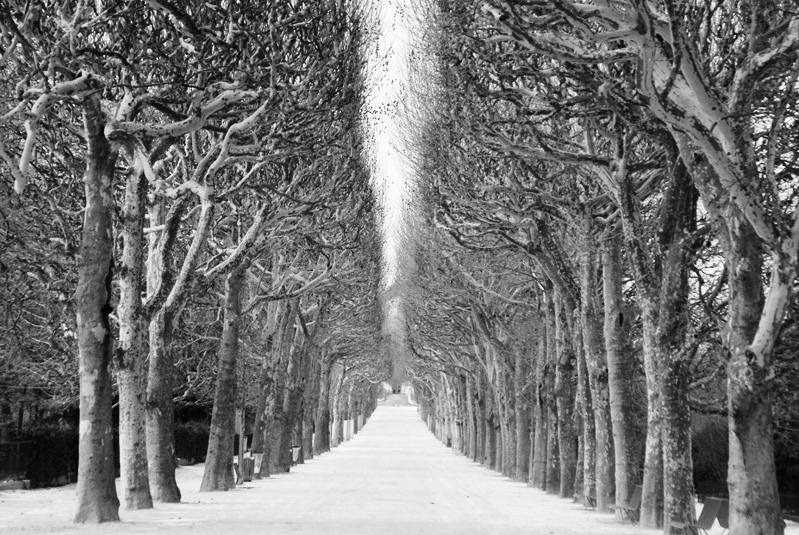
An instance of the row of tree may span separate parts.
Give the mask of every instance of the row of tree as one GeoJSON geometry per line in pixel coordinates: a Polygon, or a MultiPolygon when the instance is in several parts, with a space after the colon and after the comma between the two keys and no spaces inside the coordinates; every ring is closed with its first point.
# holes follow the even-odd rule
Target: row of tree
{"type": "Polygon", "coordinates": [[[420,293],[411,299],[408,320],[416,389],[439,434],[466,453],[511,476],[565,496],[595,496],[599,511],[628,500],[636,484],[643,484],[641,523],[672,533],[671,522],[689,522],[695,517],[691,428],[694,413],[724,414],[729,427],[728,480],[732,534],[783,533],[774,451],[775,436],[785,457],[796,459],[796,417],[790,385],[796,379],[795,290],[799,242],[796,135],[799,64],[799,8],[794,1],[579,1],[509,2],[438,2],[440,81],[434,108],[427,110],[415,144],[427,155],[419,170],[431,179],[426,189],[432,232],[418,256],[420,293]]]}
{"type": "MultiPolygon", "coordinates": [[[[372,207],[360,155],[359,117],[362,25],[353,4],[342,1],[214,2],[5,0],[0,8],[1,95],[0,128],[3,298],[5,309],[1,352],[3,380],[28,389],[37,400],[54,399],[53,412],[80,401],[80,450],[76,522],[119,520],[113,454],[113,405],[118,404],[122,487],[125,507],[135,509],[181,500],[176,482],[173,426],[176,399],[214,404],[203,490],[223,490],[232,486],[234,411],[249,403],[255,414],[254,448],[269,454],[263,470],[289,469],[288,445],[304,439],[306,456],[329,449],[329,427],[366,411],[385,370],[374,356],[379,339],[372,207]]],[[[10,402],[19,390],[6,390],[10,402]]]]}

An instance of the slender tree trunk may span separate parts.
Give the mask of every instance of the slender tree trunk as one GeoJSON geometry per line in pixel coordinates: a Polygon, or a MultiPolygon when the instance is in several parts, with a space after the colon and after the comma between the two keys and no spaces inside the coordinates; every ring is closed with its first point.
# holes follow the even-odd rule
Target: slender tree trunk
{"type": "Polygon", "coordinates": [[[302,385],[290,384],[287,389],[283,414],[283,435],[281,441],[283,445],[280,460],[280,469],[285,472],[289,472],[292,464],[292,447],[301,445],[296,441],[295,432],[298,422],[302,422],[302,402],[304,393],[302,385]]]}
{"type": "Polygon", "coordinates": [[[485,434],[486,440],[485,451],[485,455],[483,464],[490,469],[494,469],[496,461],[496,446],[497,448],[496,440],[497,436],[495,431],[494,415],[487,409],[484,423],[485,427],[485,434]]]}
{"type": "Polygon", "coordinates": [[[555,321],[556,311],[553,286],[551,282],[547,284],[547,295],[545,296],[547,349],[546,364],[544,371],[546,386],[547,430],[546,434],[547,438],[546,457],[547,461],[546,476],[546,492],[553,494],[559,493],[560,487],[560,455],[558,447],[559,434],[556,395],[557,339],[555,321]]]}
{"type": "Polygon", "coordinates": [[[270,475],[284,472],[283,465],[285,458],[283,454],[283,449],[288,448],[291,444],[284,444],[284,438],[285,434],[284,429],[285,416],[284,412],[286,392],[285,391],[285,379],[280,377],[286,373],[282,370],[278,370],[273,393],[273,398],[269,404],[271,406],[267,423],[267,443],[269,471],[270,475]]]}
{"type": "Polygon", "coordinates": [[[642,305],[643,326],[642,330],[644,361],[647,389],[647,432],[645,450],[642,499],[640,514],[640,522],[642,526],[654,528],[662,525],[663,499],[663,460],[662,437],[662,386],[656,352],[656,332],[657,319],[654,305],[644,298],[639,300],[642,305]]]}
{"type": "MultiPolygon", "coordinates": [[[[330,404],[331,404],[332,419],[331,430],[332,428],[331,447],[338,446],[342,440],[341,423],[342,416],[340,408],[341,403],[340,400],[346,377],[346,371],[343,366],[339,366],[339,371],[335,374],[336,380],[336,385],[332,393],[330,404]]],[[[435,423],[436,428],[432,430],[435,434],[437,427],[436,415],[433,414],[431,420],[435,423]]]]}
{"type": "Polygon", "coordinates": [[[303,418],[302,436],[303,458],[308,461],[315,456],[314,449],[314,436],[316,428],[315,423],[317,409],[319,401],[319,384],[322,366],[325,365],[321,358],[313,358],[310,372],[308,376],[309,381],[305,391],[303,418]]]}
{"type": "Polygon", "coordinates": [[[241,314],[241,289],[248,263],[242,263],[227,275],[221,340],[218,359],[217,379],[206,459],[200,491],[225,491],[235,487],[235,479],[233,473],[233,459],[237,389],[237,379],[236,375],[241,314]]]}
{"type": "Polygon", "coordinates": [[[475,406],[476,402],[475,396],[474,379],[470,374],[466,379],[466,392],[467,414],[467,440],[466,453],[468,457],[474,461],[478,459],[477,435],[476,428],[477,410],[475,406]]]}
{"type": "Polygon", "coordinates": [[[688,320],[688,270],[686,265],[689,253],[688,235],[695,230],[695,190],[692,186],[685,166],[679,161],[674,168],[672,182],[664,197],[663,205],[668,215],[662,218],[659,241],[662,250],[657,341],[658,360],[662,376],[663,429],[664,507],[664,532],[677,531],[671,527],[671,521],[690,522],[695,517],[691,436],[691,412],[688,400],[689,366],[686,344],[688,320]]]}
{"type": "Polygon", "coordinates": [[[558,431],[558,441],[560,472],[560,484],[559,493],[562,498],[573,498],[574,491],[573,485],[577,459],[577,434],[574,423],[574,402],[575,398],[572,386],[572,380],[575,370],[575,358],[568,339],[568,328],[562,301],[558,298],[555,313],[556,346],[555,391],[558,431]]]}
{"type": "MultiPolygon", "coordinates": [[[[253,427],[253,434],[252,453],[257,454],[265,454],[265,442],[267,411],[267,403],[271,393],[271,378],[273,373],[275,349],[277,344],[275,336],[278,331],[278,321],[280,309],[280,301],[268,304],[267,311],[266,328],[260,333],[266,348],[266,354],[262,357],[258,383],[258,395],[256,401],[256,409],[253,427]]],[[[268,462],[262,462],[254,476],[257,480],[268,476],[268,462]]]]}
{"type": "MultiPolygon", "coordinates": [[[[611,409],[609,399],[609,372],[605,349],[602,345],[596,308],[595,249],[587,240],[583,244],[583,250],[580,258],[581,304],[581,320],[587,377],[587,383],[593,420],[590,425],[586,422],[586,429],[592,429],[595,442],[595,446],[592,452],[587,445],[584,454],[587,462],[594,461],[594,472],[596,507],[599,512],[608,512],[608,505],[617,502],[615,495],[614,460],[614,445],[612,439],[611,409]]],[[[585,236],[590,237],[589,229],[586,229],[585,236]]]]}
{"type": "Polygon", "coordinates": [[[688,389],[689,375],[686,361],[674,359],[667,363],[671,367],[667,371],[669,378],[663,385],[663,425],[664,513],[664,532],[669,533],[671,522],[675,520],[685,523],[691,521],[694,515],[693,468],[691,438],[691,413],[687,395],[688,389]]]}
{"type": "MultiPolygon", "coordinates": [[[[576,492],[583,492],[585,486],[584,479],[586,472],[586,462],[584,456],[584,445],[586,433],[581,427],[583,419],[582,416],[577,416],[580,422],[580,426],[578,426],[577,441],[576,468],[572,485],[576,492]]],[[[578,391],[580,388],[578,385],[578,391]]]]}
{"type": "Polygon", "coordinates": [[[274,364],[269,397],[267,401],[267,414],[265,460],[266,468],[270,474],[281,472],[281,450],[291,445],[283,444],[284,430],[284,410],[288,364],[293,345],[293,328],[295,311],[292,304],[289,304],[281,317],[277,335],[278,339],[273,354],[274,364]]]}
{"type": "Polygon", "coordinates": [[[172,503],[180,502],[181,496],[175,477],[176,461],[174,451],[173,363],[171,357],[172,313],[161,309],[152,318],[150,324],[150,357],[146,396],[147,419],[146,426],[149,476],[152,496],[157,502],[172,503]]]}
{"type": "Polygon", "coordinates": [[[132,172],[128,178],[122,214],[122,230],[123,247],[119,280],[120,292],[118,308],[119,324],[119,344],[116,354],[119,400],[119,434],[120,472],[125,508],[131,510],[146,509],[154,507],[150,491],[146,450],[145,379],[146,336],[147,328],[142,306],[144,247],[143,229],[146,200],[147,182],[144,173],[132,172]]]}
{"type": "Polygon", "coordinates": [[[542,490],[547,490],[547,455],[548,433],[547,417],[549,394],[547,388],[546,374],[547,342],[547,324],[544,323],[538,343],[536,359],[535,378],[536,389],[535,394],[534,417],[533,468],[531,474],[531,485],[542,490]]]}
{"type": "Polygon", "coordinates": [[[486,451],[486,428],[485,421],[487,416],[486,407],[485,378],[483,373],[479,373],[477,378],[476,387],[477,394],[476,403],[476,421],[477,461],[483,464],[487,456],[486,451]]]}
{"type": "Polygon", "coordinates": [[[515,470],[515,455],[516,451],[515,436],[515,416],[513,404],[513,382],[506,363],[506,355],[496,352],[498,376],[497,387],[498,406],[500,415],[499,420],[499,435],[500,444],[499,451],[501,462],[497,468],[506,477],[513,478],[515,470]]]}
{"type": "Polygon", "coordinates": [[[530,368],[530,357],[525,351],[520,349],[516,353],[516,358],[514,374],[514,391],[515,425],[516,443],[514,479],[527,483],[529,479],[529,461],[531,445],[530,438],[530,408],[526,401],[529,382],[530,368]]]}
{"type": "Polygon", "coordinates": [[[501,420],[497,415],[493,418],[494,427],[493,429],[495,437],[495,449],[494,447],[495,454],[494,467],[495,471],[504,474],[503,470],[504,462],[503,456],[504,452],[503,436],[501,420]]]}
{"type": "MultiPolygon", "coordinates": [[[[546,450],[546,492],[552,494],[558,494],[560,490],[560,456],[558,446],[558,421],[557,416],[556,403],[554,398],[549,398],[547,405],[547,430],[546,434],[547,438],[546,450]]],[[[555,391],[552,387],[551,391],[555,391]]]]}
{"type": "Polygon", "coordinates": [[[313,419],[309,419],[309,415],[308,411],[304,411],[302,425],[302,455],[301,455],[303,462],[311,459],[314,457],[313,450],[313,419]]]}
{"type": "Polygon", "coordinates": [[[621,279],[618,246],[613,238],[604,241],[601,255],[602,259],[604,310],[604,339],[607,358],[608,378],[607,382],[611,419],[614,461],[615,504],[627,503],[631,497],[636,483],[637,473],[633,466],[633,446],[631,438],[632,420],[630,401],[632,397],[630,376],[633,367],[631,356],[622,350],[621,328],[631,321],[623,315],[621,304],[621,279]]]}
{"type": "Polygon", "coordinates": [[[576,397],[582,424],[578,457],[578,469],[581,473],[581,477],[575,479],[575,492],[581,494],[583,504],[588,504],[588,497],[593,494],[598,500],[597,487],[597,439],[596,428],[589,379],[582,333],[580,328],[575,328],[573,344],[577,354],[577,393],[576,397]]]}
{"type": "Polygon", "coordinates": [[[331,446],[330,443],[330,386],[332,362],[323,361],[320,368],[321,376],[319,382],[320,389],[316,413],[315,424],[316,433],[315,437],[314,452],[317,455],[329,451],[331,446]]]}
{"type": "Polygon", "coordinates": [[[109,316],[112,310],[111,299],[111,286],[113,270],[113,189],[112,184],[116,155],[104,136],[104,120],[98,95],[87,97],[82,107],[87,140],[85,186],[86,203],[78,267],[78,283],[75,295],[79,353],[80,409],[77,509],[74,519],[77,523],[97,523],[118,520],[119,501],[116,493],[113,451],[111,362],[113,342],[109,316]]]}
{"type": "MultiPolygon", "coordinates": [[[[266,418],[266,410],[267,398],[269,394],[267,385],[268,379],[267,364],[269,360],[268,354],[263,360],[260,375],[259,373],[258,394],[256,402],[256,409],[253,430],[253,434],[252,453],[263,454],[265,446],[266,418]]],[[[255,475],[256,480],[262,478],[261,470],[263,467],[263,462],[255,475]]]]}

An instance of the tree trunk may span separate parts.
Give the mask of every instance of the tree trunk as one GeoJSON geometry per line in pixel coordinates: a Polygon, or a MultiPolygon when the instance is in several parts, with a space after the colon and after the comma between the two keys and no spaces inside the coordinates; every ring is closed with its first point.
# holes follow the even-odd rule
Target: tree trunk
{"type": "MultiPolygon", "coordinates": [[[[583,504],[588,505],[590,496],[596,496],[597,508],[599,500],[597,480],[597,435],[587,366],[582,332],[581,328],[575,328],[573,343],[577,354],[577,392],[576,396],[582,428],[578,451],[578,472],[581,472],[580,476],[575,478],[575,493],[580,495],[583,504]]],[[[608,501],[604,500],[603,505],[608,501]]]]}
{"type": "Polygon", "coordinates": [[[473,376],[469,375],[466,379],[467,422],[466,429],[467,436],[466,443],[466,454],[472,461],[478,461],[478,454],[476,424],[477,413],[474,380],[473,376]]]}
{"type": "MultiPolygon", "coordinates": [[[[269,357],[265,356],[262,363],[261,373],[259,374],[258,395],[256,402],[256,409],[253,428],[253,434],[252,453],[263,454],[265,447],[266,417],[266,407],[268,394],[267,383],[268,379],[267,372],[267,363],[269,357]]],[[[261,470],[254,474],[256,479],[262,479],[261,470]]],[[[262,463],[260,468],[264,467],[262,463]]]]}
{"type": "Polygon", "coordinates": [[[645,299],[638,299],[642,306],[643,325],[642,329],[644,362],[647,390],[647,432],[645,450],[642,500],[640,514],[640,522],[642,526],[654,528],[662,525],[663,499],[663,460],[662,437],[662,383],[660,379],[661,375],[656,353],[656,328],[657,322],[654,304],[645,299]]]}
{"type": "MultiPolygon", "coordinates": [[[[304,392],[303,386],[297,383],[288,385],[283,413],[283,427],[282,448],[280,459],[280,469],[285,472],[289,472],[292,464],[292,447],[301,445],[296,440],[295,432],[298,422],[302,422],[302,404],[304,392]]],[[[299,367],[301,363],[295,364],[299,367]]],[[[303,358],[300,354],[299,359],[303,358]]]]}
{"type": "Polygon", "coordinates": [[[487,410],[484,423],[485,427],[485,435],[486,439],[485,450],[485,455],[483,463],[488,469],[494,469],[496,460],[496,446],[497,448],[496,440],[497,436],[495,430],[494,420],[495,416],[487,410]]]}
{"type": "Polygon", "coordinates": [[[153,499],[160,502],[173,503],[179,502],[181,496],[175,478],[173,382],[174,365],[172,351],[172,340],[174,324],[187,294],[187,287],[193,277],[200,252],[204,246],[214,210],[214,203],[208,188],[204,188],[201,197],[201,208],[192,240],[177,275],[173,273],[175,241],[181,214],[187,205],[188,193],[178,198],[166,216],[165,227],[155,247],[150,249],[153,254],[148,263],[148,290],[151,284],[155,287],[154,294],[148,297],[148,309],[152,310],[149,328],[149,363],[145,401],[147,416],[146,428],[150,486],[153,499]]]}
{"type": "Polygon", "coordinates": [[[317,409],[319,402],[319,397],[321,369],[325,364],[321,358],[313,358],[310,370],[308,376],[308,383],[305,390],[303,417],[302,437],[303,459],[308,460],[312,459],[315,455],[314,450],[314,436],[316,428],[315,423],[317,409]]]}
{"type": "Polygon", "coordinates": [[[546,319],[547,353],[544,374],[546,385],[547,430],[546,434],[547,438],[546,457],[547,461],[546,478],[546,492],[554,494],[560,491],[560,456],[558,448],[558,440],[559,436],[555,381],[557,362],[557,352],[555,320],[556,310],[554,302],[554,292],[551,282],[547,288],[549,292],[546,298],[546,319]]]}
{"type": "Polygon", "coordinates": [[[486,414],[486,406],[485,381],[484,374],[479,372],[476,383],[476,414],[475,425],[477,448],[476,457],[476,461],[482,464],[486,456],[486,428],[485,424],[486,414]]]}
{"type": "Polygon", "coordinates": [[[262,470],[270,474],[279,472],[283,436],[284,408],[288,360],[291,350],[293,334],[293,320],[295,312],[292,304],[288,304],[280,318],[276,341],[272,355],[273,363],[270,367],[271,377],[269,381],[269,396],[267,400],[266,433],[264,463],[262,470]]]}
{"type": "Polygon", "coordinates": [[[630,403],[632,394],[630,377],[633,365],[631,356],[622,349],[621,328],[632,321],[624,316],[621,305],[621,280],[618,247],[614,239],[610,238],[603,243],[601,256],[602,260],[604,311],[604,336],[608,373],[607,387],[610,409],[613,444],[614,464],[615,504],[628,503],[636,485],[637,473],[633,465],[633,445],[631,439],[632,419],[630,403]]]}
{"type": "Polygon", "coordinates": [[[689,322],[687,309],[689,289],[686,263],[689,256],[689,233],[695,231],[695,190],[691,185],[687,169],[678,161],[673,170],[672,181],[663,200],[664,211],[659,240],[662,250],[657,340],[658,361],[661,372],[663,418],[664,520],[664,532],[674,531],[670,523],[675,520],[682,523],[690,522],[695,518],[691,434],[691,412],[688,400],[689,364],[686,343],[689,322]]]}
{"type": "MultiPolygon", "coordinates": [[[[267,431],[266,435],[267,439],[268,467],[270,474],[277,474],[285,471],[282,466],[285,460],[283,449],[288,448],[290,445],[283,442],[285,434],[284,429],[285,414],[284,416],[285,399],[286,393],[284,388],[285,384],[285,380],[279,379],[275,381],[275,387],[273,391],[273,399],[270,403],[271,408],[267,422],[267,431]]],[[[279,370],[277,374],[283,374],[279,370]]]]}
{"type": "Polygon", "coordinates": [[[241,289],[248,263],[242,263],[227,274],[222,331],[218,360],[217,379],[206,459],[200,491],[225,491],[235,487],[236,482],[233,473],[233,458],[237,393],[237,378],[236,374],[241,314],[241,289]]]}
{"type": "Polygon", "coordinates": [[[529,479],[529,461],[531,444],[530,439],[530,407],[526,401],[529,382],[530,368],[530,357],[525,351],[520,349],[516,353],[516,359],[514,373],[514,396],[516,445],[514,479],[527,483],[529,479]]]}
{"type": "Polygon", "coordinates": [[[533,453],[531,477],[531,485],[546,491],[547,485],[546,477],[547,473],[547,448],[548,440],[547,409],[549,396],[546,379],[547,336],[545,332],[548,324],[544,323],[544,328],[540,330],[541,334],[538,338],[538,346],[536,352],[535,377],[535,404],[533,408],[534,428],[533,453]]]}
{"type": "Polygon", "coordinates": [[[135,510],[153,508],[153,501],[150,493],[146,444],[145,384],[146,331],[147,327],[142,306],[144,243],[143,229],[146,200],[147,182],[144,173],[132,172],[128,178],[122,214],[122,233],[123,246],[119,279],[120,294],[118,307],[119,325],[119,346],[116,352],[116,357],[119,397],[119,440],[121,485],[126,509],[135,510]]]}
{"type": "Polygon", "coordinates": [[[176,460],[174,450],[173,362],[171,353],[172,313],[161,309],[152,318],[150,324],[150,340],[149,365],[146,398],[147,420],[146,424],[147,438],[147,449],[149,464],[149,476],[152,496],[157,502],[172,503],[180,502],[181,494],[175,479],[176,460]]]}
{"type": "Polygon", "coordinates": [[[513,397],[513,378],[508,371],[507,358],[504,353],[495,352],[497,375],[497,394],[499,414],[499,446],[498,451],[501,462],[496,469],[507,477],[513,478],[515,470],[515,456],[516,452],[515,435],[515,415],[512,403],[513,397]]]}
{"type": "Polygon", "coordinates": [[[309,411],[304,411],[303,416],[301,442],[302,449],[301,454],[302,462],[312,459],[314,457],[313,450],[313,419],[310,419],[309,411]]]}
{"type": "MultiPolygon", "coordinates": [[[[253,434],[252,453],[265,454],[265,442],[267,411],[267,403],[271,393],[271,378],[273,374],[274,359],[276,344],[275,336],[278,331],[278,316],[280,309],[280,301],[271,303],[267,307],[267,313],[266,326],[262,331],[260,335],[266,348],[266,354],[262,357],[258,383],[258,395],[256,401],[256,409],[253,426],[253,434]]],[[[268,463],[262,462],[258,470],[254,475],[257,480],[268,475],[268,463]]]]}
{"type": "MultiPolygon", "coordinates": [[[[784,316],[784,305],[790,297],[795,277],[795,258],[786,265],[781,265],[783,256],[796,248],[781,240],[781,244],[768,244],[781,250],[772,251],[772,268],[768,299],[764,295],[762,281],[763,264],[762,243],[751,225],[736,204],[737,200],[722,183],[709,160],[695,155],[693,147],[682,134],[675,137],[685,162],[691,166],[691,173],[721,243],[729,275],[729,308],[726,332],[722,340],[730,353],[727,369],[727,392],[729,439],[728,482],[730,501],[730,535],[782,535],[785,526],[780,506],[774,459],[772,409],[774,384],[773,345],[784,316]]],[[[741,167],[749,170],[749,176],[757,176],[751,164],[741,167]]],[[[744,162],[748,159],[747,153],[734,155],[744,162]]]]}
{"type": "Polygon", "coordinates": [[[494,449],[495,453],[494,470],[504,474],[503,470],[504,464],[503,451],[504,444],[501,420],[496,415],[493,420],[494,426],[493,430],[495,437],[495,447],[494,449]]]}
{"type": "MultiPolygon", "coordinates": [[[[331,431],[331,447],[338,446],[342,440],[341,427],[341,423],[340,400],[344,383],[346,379],[346,370],[341,366],[337,367],[342,371],[338,371],[335,375],[336,379],[336,385],[332,393],[331,406],[331,431]]],[[[435,413],[431,419],[437,425],[435,413]]],[[[436,433],[437,427],[431,431],[436,433]]]]}
{"type": "MultiPolygon", "coordinates": [[[[599,512],[608,512],[608,504],[617,503],[614,487],[614,445],[612,440],[611,410],[609,400],[609,369],[599,330],[599,322],[596,309],[595,250],[587,239],[583,244],[583,250],[580,257],[581,315],[582,337],[587,375],[587,383],[592,421],[590,425],[586,421],[586,429],[592,428],[595,445],[591,451],[588,443],[590,439],[586,438],[584,457],[590,463],[593,456],[596,507],[599,512]]],[[[585,237],[591,236],[586,228],[585,237]]]]}
{"type": "Polygon", "coordinates": [[[556,347],[555,390],[558,430],[558,441],[560,472],[560,484],[559,493],[561,497],[572,498],[574,494],[574,474],[576,469],[577,455],[577,434],[574,423],[574,404],[575,398],[572,386],[572,380],[575,369],[575,358],[569,342],[567,320],[565,316],[568,312],[564,310],[562,300],[557,299],[555,313],[556,347]]]}
{"type": "Polygon", "coordinates": [[[543,371],[546,383],[547,399],[547,443],[546,456],[547,462],[546,491],[551,494],[557,494],[560,490],[560,453],[558,449],[558,439],[559,435],[557,406],[555,386],[555,376],[557,364],[557,338],[555,326],[555,318],[556,310],[554,300],[554,291],[550,282],[547,288],[549,292],[546,298],[547,348],[546,366],[543,371]]]}
{"type": "Polygon", "coordinates": [[[731,535],[770,535],[784,533],[784,523],[780,509],[773,449],[772,403],[774,394],[772,354],[758,355],[750,349],[757,332],[764,300],[761,279],[762,259],[753,229],[741,220],[732,225],[726,254],[729,268],[730,301],[728,346],[730,350],[727,379],[729,436],[730,447],[728,469],[731,535]]]}
{"type": "Polygon", "coordinates": [[[558,448],[558,423],[555,398],[550,397],[547,403],[547,442],[545,451],[546,453],[546,474],[545,479],[546,485],[545,489],[547,493],[554,494],[558,494],[560,490],[560,456],[558,448]]]}
{"type": "Polygon", "coordinates": [[[318,455],[325,452],[330,451],[330,392],[331,368],[334,362],[329,362],[323,361],[320,370],[321,376],[319,382],[319,394],[315,420],[315,426],[316,432],[315,436],[314,453],[318,455]]]}
{"type": "Polygon", "coordinates": [[[85,187],[86,202],[78,268],[78,283],[75,295],[79,357],[80,403],[79,451],[77,497],[78,505],[74,520],[78,523],[96,523],[119,520],[119,501],[116,493],[113,449],[111,361],[112,353],[112,333],[109,321],[113,264],[113,191],[112,182],[116,157],[104,135],[104,120],[98,95],[87,97],[82,107],[87,141],[85,187]]]}

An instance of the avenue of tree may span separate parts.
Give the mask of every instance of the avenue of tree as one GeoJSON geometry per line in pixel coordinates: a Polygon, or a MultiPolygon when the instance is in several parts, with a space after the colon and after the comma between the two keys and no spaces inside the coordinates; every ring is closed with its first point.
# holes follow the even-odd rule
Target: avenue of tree
{"type": "Polygon", "coordinates": [[[796,134],[799,63],[799,4],[787,0],[539,1],[438,2],[439,95],[418,125],[414,146],[426,156],[420,167],[431,229],[418,255],[420,289],[410,301],[409,336],[415,359],[411,366],[426,413],[442,440],[503,473],[565,497],[595,497],[599,511],[628,500],[636,484],[643,485],[641,524],[673,533],[670,523],[694,518],[694,456],[707,456],[707,444],[692,444],[692,420],[713,415],[725,417],[729,447],[713,455],[729,459],[725,470],[730,502],[731,534],[782,534],[774,438],[784,466],[787,452],[796,450],[795,380],[796,273],[799,236],[796,134]]]}
{"type": "Polygon", "coordinates": [[[302,444],[305,458],[329,449],[343,421],[368,412],[387,365],[378,357],[379,329],[378,279],[368,177],[359,157],[360,23],[351,5],[334,0],[327,2],[224,2],[220,3],[122,2],[3,2],[0,14],[2,33],[2,183],[4,305],[3,382],[26,384],[41,397],[51,395],[55,407],[80,401],[77,522],[117,521],[119,502],[114,486],[112,405],[117,403],[123,502],[128,509],[150,508],[154,501],[179,502],[173,432],[175,402],[203,398],[214,406],[202,490],[225,490],[233,486],[233,441],[235,412],[248,398],[254,409],[254,451],[266,453],[260,473],[290,469],[292,444],[302,444]]]}
{"type": "Polygon", "coordinates": [[[4,311],[0,347],[1,405],[39,405],[49,416],[80,406],[77,522],[118,521],[118,508],[141,509],[181,499],[175,479],[175,408],[198,405],[212,412],[202,491],[232,489],[235,410],[245,408],[255,451],[265,453],[260,477],[291,468],[290,445],[301,444],[301,459],[325,452],[344,434],[341,422],[370,414],[381,382],[408,375],[427,423],[443,442],[509,477],[570,499],[595,499],[599,512],[628,500],[637,484],[642,486],[641,524],[674,533],[671,523],[693,520],[697,459],[721,461],[730,497],[731,535],[782,534],[777,469],[799,460],[796,273],[799,250],[797,155],[799,107],[799,3],[795,0],[523,0],[410,2],[423,26],[418,43],[436,59],[412,55],[414,107],[403,111],[416,197],[400,276],[392,288],[381,287],[379,212],[369,187],[370,121],[391,120],[396,109],[364,111],[366,52],[377,31],[368,10],[350,1],[0,0],[0,276],[4,311]],[[726,429],[722,447],[692,440],[708,421],[726,429]],[[118,428],[122,497],[114,489],[113,428],[118,428]]]}

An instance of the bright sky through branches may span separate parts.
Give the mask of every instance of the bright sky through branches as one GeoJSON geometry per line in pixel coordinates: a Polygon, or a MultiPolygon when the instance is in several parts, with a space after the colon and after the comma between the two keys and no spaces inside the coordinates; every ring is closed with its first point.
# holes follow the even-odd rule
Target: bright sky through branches
{"type": "Polygon", "coordinates": [[[412,50],[412,37],[415,33],[412,0],[372,0],[373,13],[379,27],[377,39],[369,46],[368,58],[366,112],[366,126],[369,139],[372,186],[380,209],[379,219],[383,241],[382,260],[384,290],[388,290],[397,283],[402,267],[403,255],[412,254],[412,245],[408,238],[413,202],[414,170],[406,152],[407,146],[404,127],[408,123],[402,116],[408,109],[407,100],[412,93],[408,86],[411,78],[409,61],[412,50]]]}

